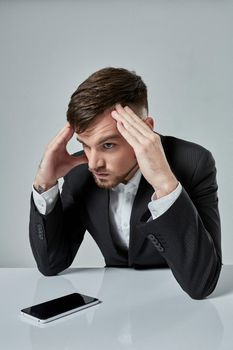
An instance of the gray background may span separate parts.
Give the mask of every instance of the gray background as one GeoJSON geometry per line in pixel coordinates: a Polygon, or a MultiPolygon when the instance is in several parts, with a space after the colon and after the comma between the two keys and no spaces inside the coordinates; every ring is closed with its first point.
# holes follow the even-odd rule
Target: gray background
{"type": "MultiPolygon", "coordinates": [[[[1,110],[1,194],[0,267],[26,267],[35,266],[28,240],[28,220],[31,185],[45,146],[65,123],[67,105],[71,94],[77,86],[93,72],[106,66],[124,67],[135,71],[142,76],[148,87],[150,112],[156,122],[156,129],[162,134],[175,136],[199,143],[211,150],[217,163],[221,219],[222,218],[223,263],[233,263],[232,247],[233,239],[231,224],[233,191],[232,186],[232,120],[233,104],[232,100],[233,74],[232,70],[233,54],[233,1],[151,1],[18,1],[0,1],[0,88],[1,110]]],[[[86,266],[101,266],[105,263],[98,249],[88,233],[73,265],[86,266]]],[[[71,141],[68,148],[71,153],[79,147],[75,141],[71,141]]]]}

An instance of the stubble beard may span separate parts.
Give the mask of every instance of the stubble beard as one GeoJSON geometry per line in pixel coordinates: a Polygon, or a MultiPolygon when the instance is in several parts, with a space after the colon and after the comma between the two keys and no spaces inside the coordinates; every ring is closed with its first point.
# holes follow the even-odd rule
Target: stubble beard
{"type": "Polygon", "coordinates": [[[124,177],[116,177],[112,180],[103,179],[99,179],[93,174],[94,179],[97,186],[104,189],[108,189],[112,188],[116,186],[124,180],[124,177]]]}
{"type": "Polygon", "coordinates": [[[138,163],[136,162],[133,167],[132,167],[124,174],[120,176],[115,176],[112,180],[104,179],[100,179],[98,178],[92,173],[94,179],[97,186],[104,189],[110,189],[116,186],[121,183],[127,183],[130,178],[132,177],[131,174],[136,173],[137,169],[138,169],[138,163]],[[136,168],[136,171],[135,170],[136,168]]]}

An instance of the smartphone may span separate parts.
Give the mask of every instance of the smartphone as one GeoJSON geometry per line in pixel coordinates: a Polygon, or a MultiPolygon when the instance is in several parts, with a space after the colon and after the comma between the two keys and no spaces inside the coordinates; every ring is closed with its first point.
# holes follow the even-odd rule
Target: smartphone
{"type": "Polygon", "coordinates": [[[35,305],[25,308],[21,310],[21,314],[26,317],[37,322],[42,323],[46,323],[78,311],[83,309],[100,303],[100,300],[96,298],[77,293],[73,293],[54,299],[35,305]]]}

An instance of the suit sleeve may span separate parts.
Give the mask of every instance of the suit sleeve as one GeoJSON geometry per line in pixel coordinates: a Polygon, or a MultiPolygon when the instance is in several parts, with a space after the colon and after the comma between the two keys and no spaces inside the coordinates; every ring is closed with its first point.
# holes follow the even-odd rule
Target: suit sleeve
{"type": "Polygon", "coordinates": [[[54,209],[49,214],[45,215],[40,214],[35,205],[32,194],[31,197],[30,219],[29,226],[29,235],[32,251],[39,270],[42,274],[47,276],[51,275],[55,275],[60,272],[69,267],[72,263],[82,241],[86,230],[84,222],[84,210],[82,204],[82,196],[80,192],[79,196],[79,200],[74,199],[67,179],[65,178],[61,195],[59,194],[54,209]]]}
{"type": "Polygon", "coordinates": [[[182,288],[194,299],[201,299],[209,295],[214,289],[218,280],[222,265],[220,220],[218,208],[218,203],[215,162],[210,152],[205,150],[194,172],[189,193],[183,188],[179,197],[165,213],[155,220],[140,225],[140,229],[151,241],[151,243],[156,242],[155,247],[165,259],[171,269],[174,276],[182,288]]]}

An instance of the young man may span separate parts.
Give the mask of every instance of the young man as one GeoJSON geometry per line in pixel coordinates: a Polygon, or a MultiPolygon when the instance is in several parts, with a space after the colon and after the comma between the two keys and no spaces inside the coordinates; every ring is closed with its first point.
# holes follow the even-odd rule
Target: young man
{"type": "Polygon", "coordinates": [[[215,161],[210,152],[199,145],[173,137],[160,135],[154,131],[154,121],[148,114],[147,89],[142,79],[133,72],[127,70],[110,67],[97,71],[81,84],[71,97],[67,114],[68,123],[48,145],[34,181],[31,202],[30,227],[30,244],[39,269],[44,275],[55,275],[70,266],[79,248],[86,230],[91,234],[102,252],[107,266],[142,268],[170,267],[179,284],[192,298],[199,299],[206,297],[214,290],[221,270],[221,239],[217,192],[215,161]],[[66,147],[74,132],[78,141],[82,143],[84,150],[73,155],[68,154],[66,147]],[[64,182],[61,194],[58,189],[57,180],[64,176],[64,182]]]}

